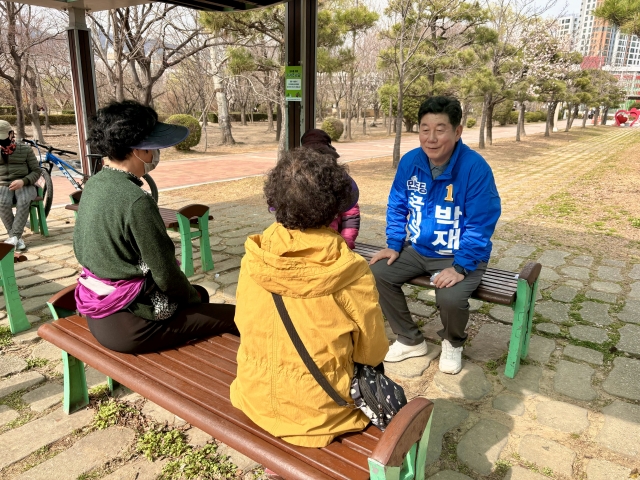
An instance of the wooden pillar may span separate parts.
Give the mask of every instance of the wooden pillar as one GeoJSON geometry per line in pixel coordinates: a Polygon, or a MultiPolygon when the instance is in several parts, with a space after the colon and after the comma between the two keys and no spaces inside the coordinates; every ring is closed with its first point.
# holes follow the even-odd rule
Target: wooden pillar
{"type": "Polygon", "coordinates": [[[286,109],[287,120],[286,124],[287,146],[288,150],[300,146],[300,139],[303,133],[315,127],[316,79],[317,18],[318,0],[290,0],[286,5],[286,23],[285,27],[286,51],[286,66],[303,66],[303,76],[302,80],[303,94],[301,102],[288,102],[286,109]]]}
{"type": "Polygon", "coordinates": [[[91,168],[88,155],[90,152],[86,142],[88,134],[88,120],[97,112],[97,96],[91,37],[91,33],[86,24],[85,9],[72,7],[68,9],[69,19],[69,28],[67,29],[70,57],[75,114],[81,164],[83,173],[90,175],[96,172],[91,168]]]}

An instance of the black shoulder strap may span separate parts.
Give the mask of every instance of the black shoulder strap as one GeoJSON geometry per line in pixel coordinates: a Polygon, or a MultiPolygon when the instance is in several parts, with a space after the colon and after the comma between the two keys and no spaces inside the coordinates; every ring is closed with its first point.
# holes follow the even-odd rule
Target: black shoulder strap
{"type": "Polygon", "coordinates": [[[279,314],[296,350],[301,358],[303,362],[317,382],[332,399],[340,406],[347,406],[349,405],[336,391],[331,385],[310,356],[299,336],[292,322],[282,298],[279,294],[272,293],[275,304],[279,314]]]}

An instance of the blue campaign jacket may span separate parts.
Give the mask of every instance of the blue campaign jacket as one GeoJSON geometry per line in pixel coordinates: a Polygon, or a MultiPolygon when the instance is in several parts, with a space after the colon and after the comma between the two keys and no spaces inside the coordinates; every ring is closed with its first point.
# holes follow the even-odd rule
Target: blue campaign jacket
{"type": "Polygon", "coordinates": [[[407,238],[417,252],[424,256],[435,258],[452,258],[453,262],[470,271],[475,270],[479,262],[488,262],[492,247],[491,237],[501,213],[500,200],[491,168],[482,156],[465,145],[459,140],[456,145],[447,168],[437,179],[433,181],[427,156],[420,147],[405,154],[401,160],[391,189],[388,202],[386,235],[388,247],[400,253],[407,238]]]}

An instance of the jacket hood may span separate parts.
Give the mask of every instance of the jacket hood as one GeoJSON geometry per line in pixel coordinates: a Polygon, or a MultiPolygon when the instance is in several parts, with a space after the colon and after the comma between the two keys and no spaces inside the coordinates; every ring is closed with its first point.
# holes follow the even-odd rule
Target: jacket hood
{"type": "Polygon", "coordinates": [[[274,223],[260,235],[251,235],[245,243],[246,254],[242,262],[242,266],[254,281],[267,291],[287,297],[310,298],[329,295],[344,288],[364,275],[369,269],[368,264],[361,257],[350,250],[344,240],[334,231],[328,228],[310,229],[304,231],[287,229],[280,224],[274,223]]]}

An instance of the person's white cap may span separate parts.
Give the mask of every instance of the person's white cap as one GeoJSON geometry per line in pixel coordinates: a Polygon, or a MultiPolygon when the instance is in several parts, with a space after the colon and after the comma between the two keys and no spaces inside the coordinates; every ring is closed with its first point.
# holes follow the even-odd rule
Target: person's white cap
{"type": "Polygon", "coordinates": [[[0,140],[4,140],[8,138],[9,136],[9,132],[14,130],[13,129],[10,123],[4,120],[0,120],[0,140]]]}

